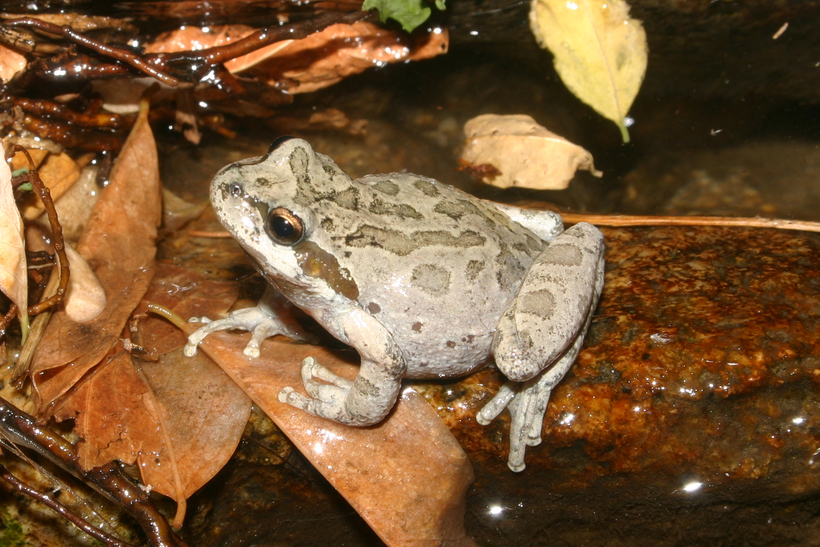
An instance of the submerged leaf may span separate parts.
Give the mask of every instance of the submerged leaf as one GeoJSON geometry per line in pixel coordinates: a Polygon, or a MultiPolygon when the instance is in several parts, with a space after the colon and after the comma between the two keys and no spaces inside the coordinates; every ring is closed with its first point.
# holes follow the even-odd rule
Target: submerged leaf
{"type": "Polygon", "coordinates": [[[6,161],[0,161],[0,218],[0,289],[17,307],[17,314],[19,319],[24,341],[27,335],[29,322],[28,315],[27,288],[27,266],[25,254],[23,231],[23,222],[14,198],[11,181],[12,177],[10,167],[6,161]]]}
{"type": "Polygon", "coordinates": [[[485,114],[469,120],[464,129],[467,140],[461,159],[474,165],[491,165],[496,169],[481,178],[486,182],[502,189],[512,186],[546,190],[556,190],[565,189],[578,169],[586,170],[599,177],[603,174],[595,169],[591,153],[537,124],[534,119],[526,115],[505,115],[485,114]]]}
{"type": "Polygon", "coordinates": [[[541,47],[548,48],[554,56],[555,69],[568,89],[578,98],[589,105],[600,114],[616,123],[621,131],[624,142],[630,142],[625,123],[625,117],[640,88],[646,69],[648,51],[645,32],[640,22],[629,17],[629,5],[623,0],[532,0],[530,20],[532,30],[541,47]]]}

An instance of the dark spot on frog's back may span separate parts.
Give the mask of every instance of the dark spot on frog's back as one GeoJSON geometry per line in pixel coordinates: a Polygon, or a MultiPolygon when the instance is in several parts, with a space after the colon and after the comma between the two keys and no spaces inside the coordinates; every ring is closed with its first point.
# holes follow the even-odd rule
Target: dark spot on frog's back
{"type": "Polygon", "coordinates": [[[380,198],[374,198],[369,207],[369,211],[374,214],[385,216],[394,216],[403,219],[411,218],[416,220],[420,220],[424,217],[410,205],[404,204],[385,203],[380,198]]]}
{"type": "Polygon", "coordinates": [[[374,184],[373,188],[382,193],[386,194],[390,196],[395,196],[399,193],[400,189],[399,185],[392,181],[388,180],[383,180],[374,184]]]}
{"type": "Polygon", "coordinates": [[[262,177],[256,177],[255,182],[256,186],[263,187],[268,187],[272,186],[272,184],[270,180],[266,178],[262,177]]]}
{"type": "Polygon", "coordinates": [[[482,216],[480,210],[472,203],[466,200],[459,200],[449,201],[442,201],[435,206],[434,211],[440,214],[446,215],[454,220],[458,220],[465,215],[471,215],[482,216]]]}
{"type": "Polygon", "coordinates": [[[414,332],[421,332],[423,325],[421,322],[414,322],[411,327],[414,332]]]}
{"type": "Polygon", "coordinates": [[[434,296],[440,296],[445,294],[450,288],[450,273],[446,270],[438,266],[431,264],[422,264],[414,268],[411,277],[411,286],[434,296]]]}
{"type": "Polygon", "coordinates": [[[467,248],[485,245],[486,238],[474,231],[466,230],[458,234],[453,234],[446,231],[418,231],[406,233],[395,230],[368,225],[363,225],[354,233],[345,237],[346,245],[359,248],[372,247],[380,248],[399,256],[406,256],[419,249],[432,246],[439,246],[459,248],[467,248]]]}
{"type": "Polygon", "coordinates": [[[368,304],[367,309],[371,314],[378,314],[381,310],[380,306],[376,303],[372,302],[368,304]]]}
{"type": "Polygon", "coordinates": [[[470,281],[474,281],[485,267],[486,265],[484,261],[471,260],[467,263],[465,274],[466,278],[470,281]]]}
{"type": "Polygon", "coordinates": [[[343,208],[353,211],[359,211],[359,190],[354,187],[349,187],[342,191],[334,193],[330,199],[337,205],[343,208]]]}
{"type": "Polygon", "coordinates": [[[427,196],[431,197],[435,197],[439,195],[439,191],[435,184],[428,180],[424,179],[418,179],[413,182],[413,184],[415,187],[427,196]]]}

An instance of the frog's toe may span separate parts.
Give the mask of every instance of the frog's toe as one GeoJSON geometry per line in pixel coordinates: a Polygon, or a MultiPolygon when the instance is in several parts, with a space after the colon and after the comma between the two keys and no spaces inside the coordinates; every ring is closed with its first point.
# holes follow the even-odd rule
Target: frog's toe
{"type": "Polygon", "coordinates": [[[260,342],[252,338],[248,343],[244,349],[243,354],[247,356],[255,359],[260,357],[261,353],[260,346],[260,342]]]}
{"type": "Polygon", "coordinates": [[[337,375],[320,364],[313,357],[308,357],[303,362],[301,372],[303,381],[306,385],[310,382],[315,384],[314,379],[318,379],[348,391],[351,387],[353,382],[347,379],[337,375]]]}
{"type": "Polygon", "coordinates": [[[507,381],[499,390],[495,396],[476,414],[476,419],[479,424],[486,426],[496,418],[508,405],[516,395],[518,384],[514,382],[507,381]]]}
{"type": "Polygon", "coordinates": [[[293,406],[298,406],[293,403],[301,396],[291,387],[285,387],[279,392],[278,396],[278,400],[282,403],[289,404],[293,406]]]}

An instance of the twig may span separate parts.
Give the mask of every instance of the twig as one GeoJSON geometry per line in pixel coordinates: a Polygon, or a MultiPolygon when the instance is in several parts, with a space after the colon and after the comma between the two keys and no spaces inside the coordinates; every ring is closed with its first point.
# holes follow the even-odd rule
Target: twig
{"type": "Polygon", "coordinates": [[[39,501],[49,507],[60,515],[89,535],[102,542],[109,547],[135,547],[131,544],[125,542],[113,537],[90,524],[84,519],[67,508],[52,498],[50,494],[46,492],[41,492],[24,483],[8,471],[4,466],[0,464],[0,477],[12,486],[16,490],[29,496],[39,501]]]}
{"type": "Polygon", "coordinates": [[[50,34],[61,36],[95,51],[103,55],[125,62],[139,71],[151,76],[171,87],[176,86],[180,83],[178,79],[162,72],[138,56],[124,49],[110,46],[87,37],[68,26],[62,26],[51,24],[35,18],[23,18],[7,21],[6,25],[14,27],[19,26],[31,27],[50,34]]]}
{"type": "Polygon", "coordinates": [[[369,13],[355,10],[340,17],[337,13],[331,12],[325,13],[307,21],[274,27],[260,29],[242,39],[230,44],[205,49],[192,52],[182,52],[165,55],[165,64],[169,65],[181,61],[210,65],[219,64],[250,53],[270,44],[280,41],[304,38],[331,25],[341,23],[350,24],[373,16],[369,13]]]}
{"type": "Polygon", "coordinates": [[[123,120],[121,116],[111,113],[106,113],[90,115],[76,112],[68,108],[61,104],[42,99],[34,99],[22,97],[13,97],[12,102],[13,106],[19,106],[24,111],[37,116],[47,115],[61,118],[72,124],[86,127],[99,128],[103,127],[108,128],[120,128],[123,124],[123,120]]]}
{"type": "MultiPolygon", "coordinates": [[[[163,53],[140,56],[125,49],[107,45],[87,37],[67,26],[54,25],[35,18],[23,18],[5,22],[8,27],[30,27],[51,34],[63,37],[105,56],[124,62],[137,70],[171,86],[177,86],[185,75],[192,81],[200,78],[214,66],[253,52],[260,48],[279,41],[304,38],[333,24],[342,23],[348,24],[374,17],[369,12],[353,11],[340,16],[337,12],[326,12],[312,19],[291,24],[259,29],[248,36],[233,43],[197,51],[188,51],[173,53],[163,53]],[[167,74],[170,69],[180,77],[167,74]]],[[[92,65],[86,57],[78,56],[74,50],[61,53],[56,59],[40,59],[32,62],[31,68],[35,70],[43,69],[52,71],[59,66],[66,69],[60,62],[70,61],[72,69],[66,71],[86,79],[92,75],[96,77],[122,77],[126,72],[122,65],[112,64],[92,65]]]]}
{"type": "Polygon", "coordinates": [[[139,524],[148,538],[148,543],[153,547],[186,547],[185,543],[174,534],[164,517],[159,513],[142,490],[121,474],[118,464],[114,462],[86,471],[79,463],[79,457],[74,446],[59,435],[38,423],[34,418],[0,398],[0,427],[16,442],[34,450],[62,468],[90,484],[99,492],[124,508],[139,524]]]}
{"type": "Polygon", "coordinates": [[[820,232],[820,223],[808,221],[794,221],[790,220],[743,217],[680,216],[601,215],[597,214],[567,213],[560,213],[566,224],[574,224],[580,222],[587,222],[595,225],[604,226],[711,226],[766,228],[814,232],[820,232]]]}
{"type": "Polygon", "coordinates": [[[34,162],[26,149],[19,145],[14,145],[14,151],[23,153],[28,159],[30,171],[22,176],[27,178],[39,196],[43,204],[49,220],[53,237],[53,243],[59,266],[60,283],[54,296],[29,308],[28,313],[32,316],[58,304],[64,299],[70,276],[68,260],[65,251],[62,229],[48,188],[41,180],[38,173],[34,168],[34,162]]]}

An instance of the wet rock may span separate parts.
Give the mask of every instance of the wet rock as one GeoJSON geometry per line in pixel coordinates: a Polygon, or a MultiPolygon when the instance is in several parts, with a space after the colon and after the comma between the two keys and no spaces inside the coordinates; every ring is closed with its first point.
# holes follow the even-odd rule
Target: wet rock
{"type": "MultiPolygon", "coordinates": [[[[820,527],[816,454],[820,445],[820,341],[820,234],[753,229],[658,228],[604,229],[607,243],[607,282],[582,355],[553,395],[546,417],[543,444],[527,450],[527,468],[518,475],[506,468],[509,422],[506,412],[485,428],[475,423],[475,413],[495,393],[504,378],[492,367],[459,381],[412,383],[437,411],[468,454],[477,478],[467,497],[466,532],[482,545],[688,545],[715,542],[725,545],[811,544],[820,527]]],[[[208,488],[215,497],[199,496],[196,532],[221,539],[204,545],[249,546],[278,538],[285,545],[311,544],[325,534],[346,545],[375,545],[363,522],[293,448],[282,447],[282,436],[272,435],[280,459],[243,456],[250,443],[266,446],[266,440],[249,440],[235,462],[208,488]],[[334,523],[326,532],[314,519],[334,523]],[[230,519],[243,524],[229,528],[230,519]]]]}
{"type": "Polygon", "coordinates": [[[820,395],[816,389],[820,371],[820,235],[753,229],[644,228],[604,230],[608,248],[606,285],[584,349],[575,366],[554,393],[545,420],[544,444],[527,451],[527,469],[519,476],[504,470],[508,426],[505,415],[485,429],[475,423],[474,414],[502,381],[496,370],[486,370],[460,383],[418,386],[450,426],[472,460],[478,478],[468,501],[468,530],[478,542],[520,544],[573,544],[686,545],[718,540],[723,544],[767,545],[780,541],[810,542],[817,532],[817,451],[820,444],[820,395]]]}

